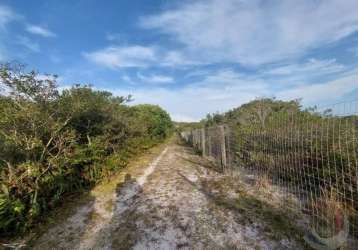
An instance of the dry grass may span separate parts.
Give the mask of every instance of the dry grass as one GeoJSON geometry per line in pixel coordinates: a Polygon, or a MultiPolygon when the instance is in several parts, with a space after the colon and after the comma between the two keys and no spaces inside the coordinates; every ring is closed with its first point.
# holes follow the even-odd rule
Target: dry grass
{"type": "Polygon", "coordinates": [[[267,175],[263,175],[258,177],[257,178],[255,182],[255,186],[258,190],[259,191],[261,192],[262,191],[266,192],[270,188],[272,184],[270,179],[267,175]]]}
{"type": "Polygon", "coordinates": [[[312,202],[311,207],[313,213],[313,226],[321,237],[330,237],[337,234],[339,232],[344,229],[344,225],[345,211],[344,207],[341,201],[338,200],[338,195],[333,191],[328,191],[324,190],[321,196],[318,200],[312,202]]]}

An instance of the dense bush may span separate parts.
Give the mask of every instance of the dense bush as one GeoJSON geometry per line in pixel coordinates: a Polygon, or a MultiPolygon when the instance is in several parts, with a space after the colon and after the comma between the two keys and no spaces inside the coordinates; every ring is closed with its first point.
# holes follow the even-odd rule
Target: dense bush
{"type": "Polygon", "coordinates": [[[56,76],[48,76],[46,80],[41,80],[35,72],[25,72],[23,67],[6,64],[0,66],[0,86],[2,90],[0,99],[0,235],[21,230],[25,230],[43,213],[55,206],[66,193],[79,191],[90,187],[100,180],[126,165],[129,158],[138,152],[155,144],[170,135],[172,128],[172,124],[169,115],[158,106],[146,105],[130,106],[126,105],[130,97],[115,97],[109,92],[93,90],[90,86],[75,85],[70,89],[59,92],[56,85],[56,76]]]}

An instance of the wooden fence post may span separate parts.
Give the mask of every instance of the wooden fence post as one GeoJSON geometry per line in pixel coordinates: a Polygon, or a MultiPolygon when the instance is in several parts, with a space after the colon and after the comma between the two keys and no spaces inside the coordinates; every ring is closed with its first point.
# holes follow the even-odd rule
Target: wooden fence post
{"type": "Polygon", "coordinates": [[[223,125],[221,125],[220,127],[219,125],[220,133],[221,157],[221,161],[223,169],[223,173],[224,172],[226,171],[227,163],[226,150],[225,133],[225,129],[223,125]]]}
{"type": "Polygon", "coordinates": [[[202,156],[205,157],[206,155],[206,143],[205,138],[206,140],[205,135],[205,128],[202,128],[201,131],[201,140],[202,146],[201,144],[202,150],[202,156]]]}
{"type": "Polygon", "coordinates": [[[211,137],[209,130],[208,131],[207,135],[208,137],[208,150],[207,154],[210,158],[212,154],[212,150],[211,137]]]}

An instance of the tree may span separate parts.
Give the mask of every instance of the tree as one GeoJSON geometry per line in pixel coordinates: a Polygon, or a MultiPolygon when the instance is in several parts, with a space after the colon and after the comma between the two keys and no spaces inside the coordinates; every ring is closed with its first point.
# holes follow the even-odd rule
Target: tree
{"type": "Polygon", "coordinates": [[[172,123],[169,114],[158,106],[157,105],[141,104],[142,105],[137,105],[133,107],[135,117],[137,117],[138,121],[136,124],[138,129],[143,133],[147,135],[152,139],[162,139],[166,137],[170,134],[172,127],[172,123]]]}

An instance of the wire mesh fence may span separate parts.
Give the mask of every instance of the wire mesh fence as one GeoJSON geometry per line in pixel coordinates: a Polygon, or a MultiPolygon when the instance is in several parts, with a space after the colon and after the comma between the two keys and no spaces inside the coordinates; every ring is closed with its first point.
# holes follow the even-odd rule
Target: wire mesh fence
{"type": "Polygon", "coordinates": [[[182,132],[182,137],[205,156],[211,159],[221,166],[224,172],[243,170],[258,177],[265,177],[273,184],[278,186],[288,195],[294,195],[299,202],[295,203],[296,208],[310,218],[312,236],[319,243],[311,242],[312,246],[318,249],[331,249],[348,243],[347,239],[358,239],[358,108],[358,101],[333,105],[317,109],[294,111],[289,110],[274,112],[257,122],[246,124],[235,123],[182,132]]]}

